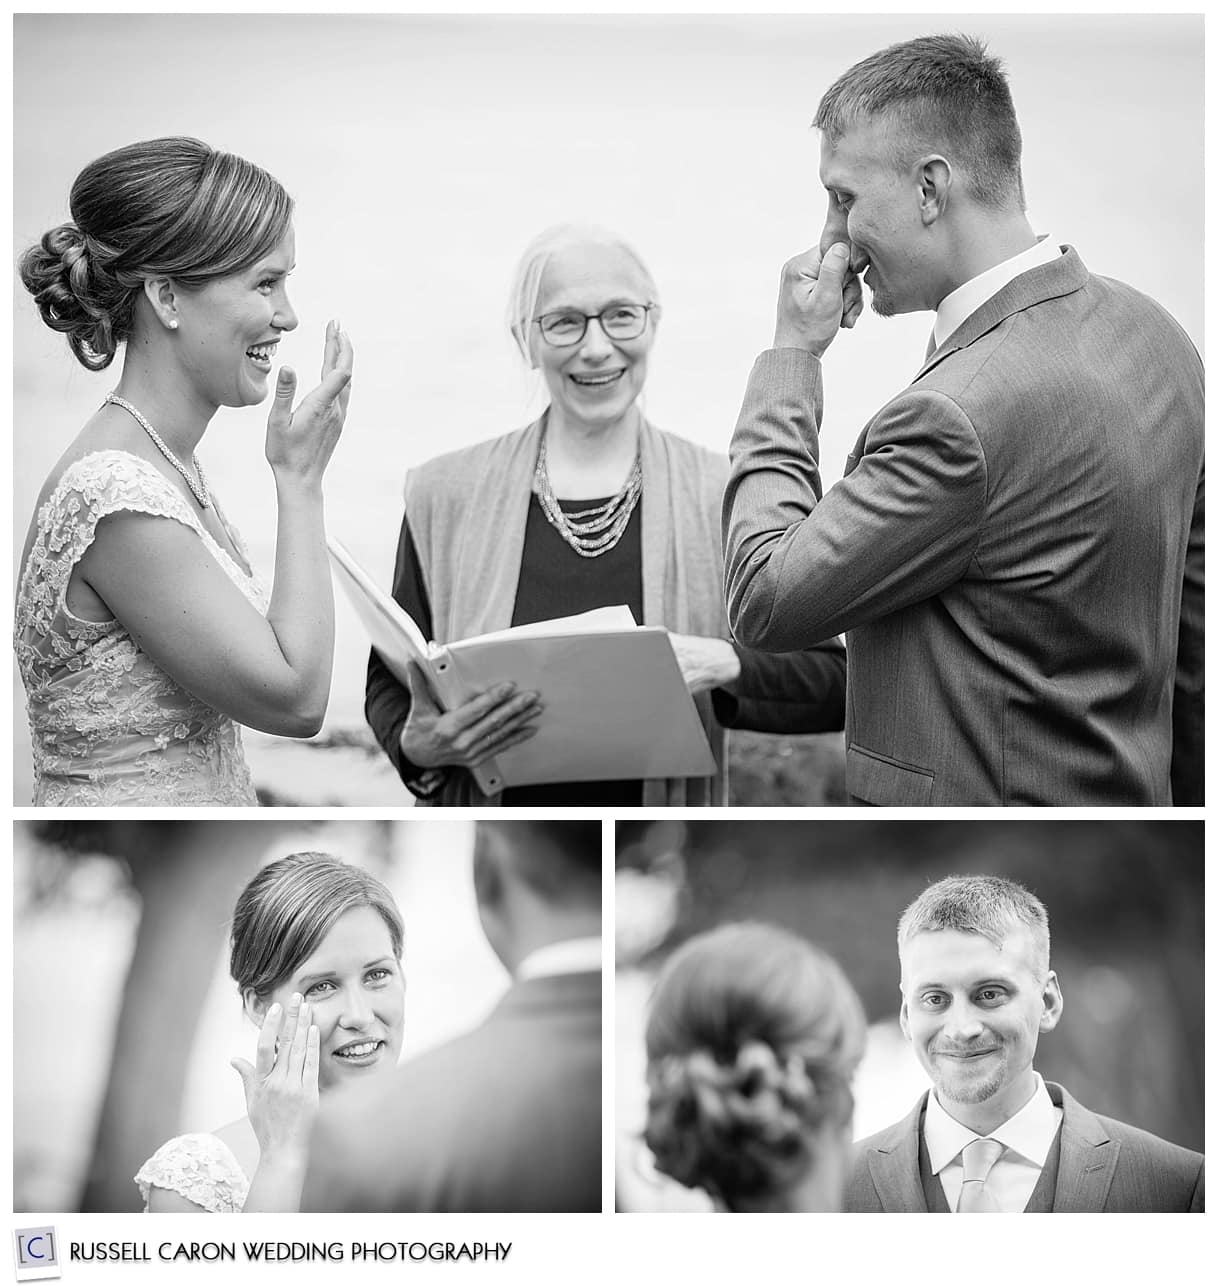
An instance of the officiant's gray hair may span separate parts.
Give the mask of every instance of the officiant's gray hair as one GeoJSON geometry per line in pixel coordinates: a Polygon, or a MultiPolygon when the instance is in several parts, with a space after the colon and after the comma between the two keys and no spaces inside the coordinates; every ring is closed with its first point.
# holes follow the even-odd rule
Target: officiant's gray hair
{"type": "Polygon", "coordinates": [[[944,930],[978,934],[1000,946],[1013,927],[1021,926],[1030,930],[1035,953],[1035,965],[1041,978],[1049,973],[1050,935],[1047,911],[1039,898],[1017,883],[1003,877],[983,875],[951,875],[929,886],[902,914],[897,927],[898,952],[902,952],[909,939],[916,934],[944,930]]]}
{"type": "Polygon", "coordinates": [[[615,232],[590,223],[571,221],[553,225],[535,237],[525,250],[517,266],[510,291],[506,319],[508,328],[525,362],[534,365],[531,347],[532,329],[545,268],[553,255],[562,250],[577,246],[613,247],[622,251],[636,264],[646,281],[649,297],[644,303],[659,304],[658,295],[651,272],[634,246],[615,232]]]}
{"type": "Polygon", "coordinates": [[[314,952],[323,938],[346,912],[368,906],[381,916],[389,932],[395,957],[400,960],[404,938],[403,920],[391,893],[375,875],[336,856],[318,852],[299,852],[269,863],[248,883],[237,900],[232,921],[230,972],[243,996],[265,997],[284,981],[314,952]]]}

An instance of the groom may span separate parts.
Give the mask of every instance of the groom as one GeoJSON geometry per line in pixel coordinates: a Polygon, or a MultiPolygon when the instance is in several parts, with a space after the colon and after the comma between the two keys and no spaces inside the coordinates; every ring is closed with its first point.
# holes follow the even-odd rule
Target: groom
{"type": "Polygon", "coordinates": [[[844,1204],[848,1212],[1061,1212],[1204,1211],[1204,1161],[1201,1155],[1084,1108],[1059,1085],[1044,1082],[1032,1066],[1039,1036],[1055,1029],[1064,1011],[1061,987],[1050,965],[1048,917],[1043,904],[1020,885],[996,876],[951,876],[929,887],[901,916],[897,933],[901,972],[901,1026],[933,1084],[905,1119],[858,1144],[844,1204]]]}
{"type": "Polygon", "coordinates": [[[371,1212],[601,1211],[601,829],[598,821],[512,821],[479,823],[474,854],[474,890],[483,932],[514,981],[503,998],[479,1027],[404,1064],[378,1084],[356,1089],[321,1108],[301,1210],[371,1212]]]}
{"type": "Polygon", "coordinates": [[[802,649],[844,631],[847,643],[846,786],[855,802],[883,805],[1200,805],[1203,785],[1204,416],[1201,360],[1184,331],[1158,304],[1122,283],[1091,274],[1075,249],[1034,233],[1025,212],[1019,127],[1003,67],[977,40],[934,35],[890,47],[847,70],[822,98],[817,115],[828,217],[819,247],[787,263],[781,287],[775,342],[753,368],[734,437],[724,513],[728,618],[739,643],[774,652],[802,649]],[[818,462],[823,357],[842,325],[852,326],[862,307],[862,282],[878,315],[934,310],[932,346],[920,371],[864,428],[840,482],[823,494],[818,462]]]}

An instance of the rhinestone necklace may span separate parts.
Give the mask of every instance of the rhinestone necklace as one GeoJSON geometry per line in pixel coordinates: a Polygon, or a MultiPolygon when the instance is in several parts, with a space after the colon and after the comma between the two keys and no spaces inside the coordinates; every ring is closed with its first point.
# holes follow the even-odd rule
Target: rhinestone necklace
{"type": "Polygon", "coordinates": [[[595,558],[613,549],[620,541],[640,498],[642,485],[641,448],[635,459],[631,472],[619,492],[602,505],[579,511],[564,512],[554,493],[548,477],[545,436],[543,432],[534,475],[533,489],[549,522],[576,553],[585,558],[595,558]]]}
{"type": "Polygon", "coordinates": [[[180,459],[174,454],[150,423],[132,403],[110,391],[105,398],[105,403],[117,405],[128,412],[145,431],[155,446],[167,460],[183,477],[202,509],[208,509],[211,505],[209,491],[202,467],[196,455],[192,455],[192,463],[197,475],[197,481],[192,476],[180,459]]]}

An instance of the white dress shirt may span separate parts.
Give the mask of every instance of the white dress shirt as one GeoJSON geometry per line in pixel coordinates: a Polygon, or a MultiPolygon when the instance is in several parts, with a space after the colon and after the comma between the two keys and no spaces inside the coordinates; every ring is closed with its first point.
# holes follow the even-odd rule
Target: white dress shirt
{"type": "Polygon", "coordinates": [[[602,940],[598,935],[555,942],[538,949],[526,956],[520,963],[514,976],[518,981],[528,979],[583,972],[600,972],[602,968],[602,940]]]}
{"type": "MultiPolygon", "coordinates": [[[[988,1135],[1006,1146],[1006,1150],[991,1170],[985,1186],[1003,1212],[1023,1212],[1035,1189],[1063,1117],[1063,1110],[1053,1103],[1040,1075],[1036,1074],[1036,1087],[1031,1098],[1021,1109],[988,1135]]],[[[953,1213],[957,1210],[963,1179],[962,1149],[973,1140],[981,1137],[949,1115],[932,1091],[928,1098],[923,1125],[923,1132],[932,1170],[941,1180],[948,1206],[953,1213]]]]}
{"type": "Polygon", "coordinates": [[[1035,267],[1051,262],[1062,254],[1061,249],[1052,238],[1045,236],[1039,239],[1034,246],[996,265],[961,285],[942,300],[937,310],[934,328],[934,340],[936,349],[958,329],[963,322],[1014,278],[1035,267]]]}

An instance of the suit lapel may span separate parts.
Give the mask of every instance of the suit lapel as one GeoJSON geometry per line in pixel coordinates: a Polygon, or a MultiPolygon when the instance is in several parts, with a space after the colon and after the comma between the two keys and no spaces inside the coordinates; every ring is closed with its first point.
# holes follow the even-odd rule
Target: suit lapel
{"type": "Polygon", "coordinates": [[[925,1093],[908,1117],[896,1126],[881,1142],[870,1149],[867,1158],[869,1171],[879,1197],[882,1210],[886,1212],[926,1212],[927,1208],[919,1171],[919,1145],[922,1115],[927,1101],[925,1093]]]}
{"type": "Polygon", "coordinates": [[[1053,1212],[1099,1212],[1104,1210],[1119,1157],[1120,1142],[1111,1138],[1097,1117],[1077,1102],[1057,1084],[1045,1082],[1051,1098],[1063,1108],[1059,1172],[1052,1208],[1053,1212]]]}
{"type": "Polygon", "coordinates": [[[1009,317],[1036,304],[1071,293],[1081,288],[1087,282],[1088,272],[1073,247],[1065,246],[1063,255],[1056,261],[1033,268],[1012,280],[971,315],[937,349],[932,347],[915,381],[951,354],[967,347],[1009,317]]]}

